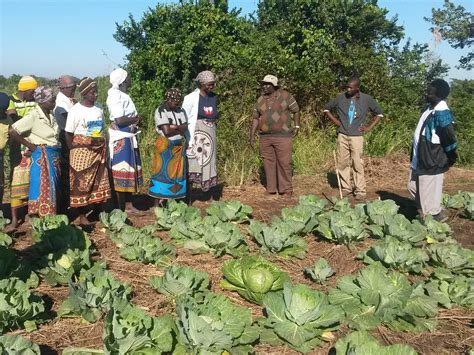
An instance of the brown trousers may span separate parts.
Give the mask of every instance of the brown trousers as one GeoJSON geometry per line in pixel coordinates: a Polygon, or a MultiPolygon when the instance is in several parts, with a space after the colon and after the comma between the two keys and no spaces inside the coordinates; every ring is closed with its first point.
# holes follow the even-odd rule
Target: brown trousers
{"type": "Polygon", "coordinates": [[[337,140],[337,151],[338,167],[341,185],[342,190],[346,193],[353,192],[357,195],[366,195],[366,183],[364,175],[364,169],[362,157],[363,152],[364,140],[363,136],[349,136],[339,133],[337,140]],[[354,184],[355,189],[352,188],[351,174],[352,170],[354,184]]]}
{"type": "Polygon", "coordinates": [[[260,136],[260,153],[262,158],[266,177],[266,188],[268,193],[276,193],[277,191],[281,194],[293,193],[292,184],[292,170],[291,166],[292,158],[292,136],[260,136]]]}

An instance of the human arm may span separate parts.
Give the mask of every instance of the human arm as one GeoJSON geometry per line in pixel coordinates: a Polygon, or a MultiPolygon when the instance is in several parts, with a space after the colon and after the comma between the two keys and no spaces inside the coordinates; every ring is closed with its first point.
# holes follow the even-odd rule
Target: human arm
{"type": "Polygon", "coordinates": [[[114,120],[119,126],[128,126],[134,124],[138,124],[142,118],[138,115],[130,117],[124,116],[114,118],[114,120]]]}
{"type": "Polygon", "coordinates": [[[257,133],[258,125],[259,127],[260,112],[258,108],[258,101],[257,104],[254,109],[252,116],[249,139],[250,146],[253,148],[255,143],[255,138],[257,133]]]}
{"type": "Polygon", "coordinates": [[[453,116],[449,110],[445,110],[441,111],[435,111],[435,121],[436,133],[440,139],[440,143],[448,159],[449,166],[453,166],[457,159],[457,141],[455,132],[453,116]]]}
{"type": "Polygon", "coordinates": [[[379,122],[383,116],[383,111],[377,102],[371,97],[369,97],[368,100],[369,111],[374,115],[374,118],[372,119],[370,124],[366,126],[361,125],[359,128],[359,132],[366,133],[372,130],[379,122]]]}
{"type": "Polygon", "coordinates": [[[159,125],[158,127],[163,133],[166,137],[171,137],[177,135],[182,135],[186,132],[188,124],[184,124],[178,125],[167,124],[159,125]]]}
{"type": "Polygon", "coordinates": [[[331,110],[333,110],[337,107],[338,103],[338,102],[337,98],[333,98],[324,106],[324,110],[323,111],[328,118],[337,126],[341,126],[341,121],[332,114],[331,110]]]}
{"type": "Polygon", "coordinates": [[[72,148],[72,141],[73,143],[74,134],[69,132],[66,132],[66,133],[65,137],[67,146],[70,151],[72,148]]]}
{"type": "Polygon", "coordinates": [[[14,123],[10,126],[9,133],[10,137],[15,141],[27,147],[31,151],[35,150],[36,146],[24,138],[24,134],[28,136],[31,132],[36,118],[34,110],[25,116],[14,123]]]}
{"type": "Polygon", "coordinates": [[[139,115],[126,115],[125,108],[128,104],[133,106],[133,102],[131,100],[128,96],[123,97],[123,96],[113,94],[108,96],[107,101],[107,105],[110,117],[110,119],[120,126],[128,126],[134,124],[138,124],[141,119],[139,115]]]}
{"type": "Polygon", "coordinates": [[[10,127],[9,132],[9,137],[18,143],[19,143],[25,146],[32,152],[36,149],[37,146],[27,140],[22,136],[12,127],[10,127]]]}

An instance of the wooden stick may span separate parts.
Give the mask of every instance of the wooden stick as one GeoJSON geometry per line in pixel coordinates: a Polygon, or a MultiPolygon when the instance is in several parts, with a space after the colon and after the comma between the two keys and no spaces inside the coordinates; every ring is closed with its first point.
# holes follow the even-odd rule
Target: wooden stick
{"type": "Polygon", "coordinates": [[[335,168],[337,179],[339,191],[340,199],[342,199],[343,198],[341,185],[339,173],[337,162],[337,159],[336,154],[334,149],[333,151],[333,155],[335,164],[335,168]]]}

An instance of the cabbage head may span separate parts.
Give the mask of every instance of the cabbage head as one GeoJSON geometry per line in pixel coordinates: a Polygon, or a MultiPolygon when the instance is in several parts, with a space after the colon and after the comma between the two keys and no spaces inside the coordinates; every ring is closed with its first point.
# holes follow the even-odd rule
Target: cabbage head
{"type": "Polygon", "coordinates": [[[253,303],[262,304],[263,297],[267,292],[281,290],[285,282],[290,280],[287,273],[283,272],[274,265],[261,256],[247,256],[240,259],[228,260],[223,264],[222,271],[225,279],[221,281],[220,285],[222,288],[236,291],[244,298],[253,303]]]}

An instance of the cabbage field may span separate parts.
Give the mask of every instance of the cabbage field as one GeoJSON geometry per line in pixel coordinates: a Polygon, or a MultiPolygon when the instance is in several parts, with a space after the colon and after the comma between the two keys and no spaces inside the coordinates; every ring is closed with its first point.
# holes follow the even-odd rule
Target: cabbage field
{"type": "MultiPolygon", "coordinates": [[[[244,203],[232,198],[232,191],[221,202],[197,203],[195,208],[177,202],[131,217],[118,210],[100,214],[99,221],[89,232],[71,225],[64,215],[30,220],[31,228],[11,236],[0,232],[0,353],[51,354],[250,354],[254,353],[371,354],[469,353],[474,342],[474,251],[456,241],[456,228],[462,224],[466,230],[474,227],[474,192],[462,192],[446,195],[443,202],[449,211],[448,224],[429,218],[423,221],[407,218],[392,199],[375,199],[362,204],[314,195],[302,195],[292,200],[269,200],[257,206],[255,196],[248,194],[244,203]]],[[[0,230],[9,221],[0,216],[0,230]]]]}

